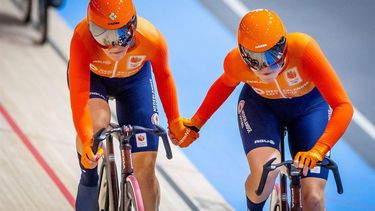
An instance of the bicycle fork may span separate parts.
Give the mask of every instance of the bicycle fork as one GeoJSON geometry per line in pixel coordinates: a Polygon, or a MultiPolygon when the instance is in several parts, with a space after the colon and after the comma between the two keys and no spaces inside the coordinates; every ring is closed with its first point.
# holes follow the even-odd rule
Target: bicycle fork
{"type": "Polygon", "coordinates": [[[288,207],[287,190],[287,175],[283,174],[281,174],[280,177],[280,190],[281,206],[281,210],[284,211],[288,211],[288,207]]]}
{"type": "Polygon", "coordinates": [[[120,195],[120,199],[122,201],[118,204],[119,208],[119,210],[123,210],[125,209],[124,207],[125,205],[123,199],[125,198],[124,194],[127,194],[125,190],[126,190],[126,179],[129,175],[133,174],[133,169],[131,153],[131,146],[128,142],[124,141],[121,141],[120,147],[121,157],[121,166],[122,170],[121,177],[121,182],[120,186],[121,188],[120,195]]]}
{"type": "MultiPolygon", "coordinates": [[[[111,200],[110,204],[113,204],[113,207],[117,207],[118,205],[119,192],[119,188],[117,180],[117,168],[115,162],[108,162],[109,167],[109,171],[106,172],[107,176],[107,178],[111,187],[112,191],[109,192],[110,196],[110,200],[111,200]],[[113,172],[113,174],[110,173],[113,172]]],[[[106,149],[109,150],[105,153],[106,159],[106,160],[110,161],[115,159],[113,155],[114,155],[113,146],[113,140],[112,136],[109,136],[106,141],[106,149]]]]}

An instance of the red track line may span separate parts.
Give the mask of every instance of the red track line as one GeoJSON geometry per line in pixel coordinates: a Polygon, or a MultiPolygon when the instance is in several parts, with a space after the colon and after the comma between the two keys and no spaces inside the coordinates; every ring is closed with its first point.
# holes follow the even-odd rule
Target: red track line
{"type": "Polygon", "coordinates": [[[44,159],[38,151],[32,144],[31,142],[18,126],[11,116],[0,103],[0,111],[1,113],[4,117],[15,133],[16,133],[23,143],[31,153],[45,171],[65,197],[71,206],[74,208],[75,203],[75,199],[62,182],[53,170],[44,159]]]}

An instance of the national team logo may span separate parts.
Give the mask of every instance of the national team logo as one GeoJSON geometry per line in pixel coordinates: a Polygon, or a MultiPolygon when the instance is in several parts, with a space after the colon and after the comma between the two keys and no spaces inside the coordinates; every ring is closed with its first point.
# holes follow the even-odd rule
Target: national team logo
{"type": "Polygon", "coordinates": [[[302,82],[302,78],[301,78],[297,69],[297,68],[294,67],[294,68],[288,70],[283,73],[286,80],[289,86],[292,86],[298,84],[298,83],[302,82]]]}
{"type": "Polygon", "coordinates": [[[312,169],[310,169],[310,173],[320,174],[321,170],[321,167],[320,166],[316,166],[312,169]]]}
{"type": "Polygon", "coordinates": [[[291,80],[292,80],[297,77],[297,75],[295,71],[289,71],[291,72],[287,72],[287,78],[291,80]]]}
{"type": "Polygon", "coordinates": [[[240,114],[243,110],[245,103],[244,99],[243,101],[242,99],[238,104],[238,114],[240,114]]]}
{"type": "Polygon", "coordinates": [[[154,113],[151,118],[151,120],[152,124],[157,125],[159,125],[159,118],[158,113],[154,113]]]}
{"type": "Polygon", "coordinates": [[[129,69],[133,69],[138,67],[141,66],[146,57],[145,55],[137,55],[135,56],[130,56],[128,62],[128,64],[127,65],[129,69]]]}
{"type": "Polygon", "coordinates": [[[140,133],[135,135],[136,141],[137,148],[138,147],[147,147],[147,138],[146,133],[140,133]]]}

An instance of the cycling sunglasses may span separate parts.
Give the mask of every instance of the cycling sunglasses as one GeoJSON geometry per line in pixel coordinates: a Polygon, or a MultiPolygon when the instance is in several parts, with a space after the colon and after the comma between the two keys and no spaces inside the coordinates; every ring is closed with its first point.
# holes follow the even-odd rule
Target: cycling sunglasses
{"type": "Polygon", "coordinates": [[[240,45],[239,46],[241,56],[247,65],[254,71],[259,71],[265,68],[271,67],[269,68],[271,68],[277,64],[278,64],[284,61],[286,50],[286,38],[282,37],[279,42],[275,44],[272,48],[264,52],[253,52],[240,45]]]}
{"type": "Polygon", "coordinates": [[[107,49],[116,46],[120,46],[125,47],[130,45],[133,40],[134,35],[136,30],[137,21],[137,17],[133,16],[131,20],[125,25],[120,28],[112,30],[110,30],[104,29],[97,25],[91,21],[89,21],[89,27],[90,31],[97,43],[101,48],[107,49]]]}

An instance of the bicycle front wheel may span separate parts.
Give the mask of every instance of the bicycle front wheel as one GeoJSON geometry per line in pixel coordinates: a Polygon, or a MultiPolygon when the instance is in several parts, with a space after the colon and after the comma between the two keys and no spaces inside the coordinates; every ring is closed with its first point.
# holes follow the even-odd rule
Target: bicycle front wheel
{"type": "Polygon", "coordinates": [[[102,163],[100,166],[99,180],[99,184],[98,203],[99,211],[116,211],[118,208],[118,192],[117,174],[116,167],[115,163],[107,163],[104,158],[103,160],[102,158],[102,163]]]}
{"type": "Polygon", "coordinates": [[[126,182],[124,186],[123,184],[122,194],[122,198],[121,196],[122,201],[121,205],[120,210],[127,211],[144,211],[144,209],[142,197],[138,182],[136,178],[132,175],[128,175],[130,176],[126,177],[126,182]]]}
{"type": "Polygon", "coordinates": [[[274,188],[270,196],[270,211],[281,211],[281,203],[280,196],[281,198],[280,188],[279,184],[275,184],[274,188]]]}
{"type": "Polygon", "coordinates": [[[109,211],[110,204],[109,203],[109,190],[108,183],[105,166],[105,162],[100,165],[99,178],[99,182],[98,201],[98,205],[99,211],[109,211]]]}

